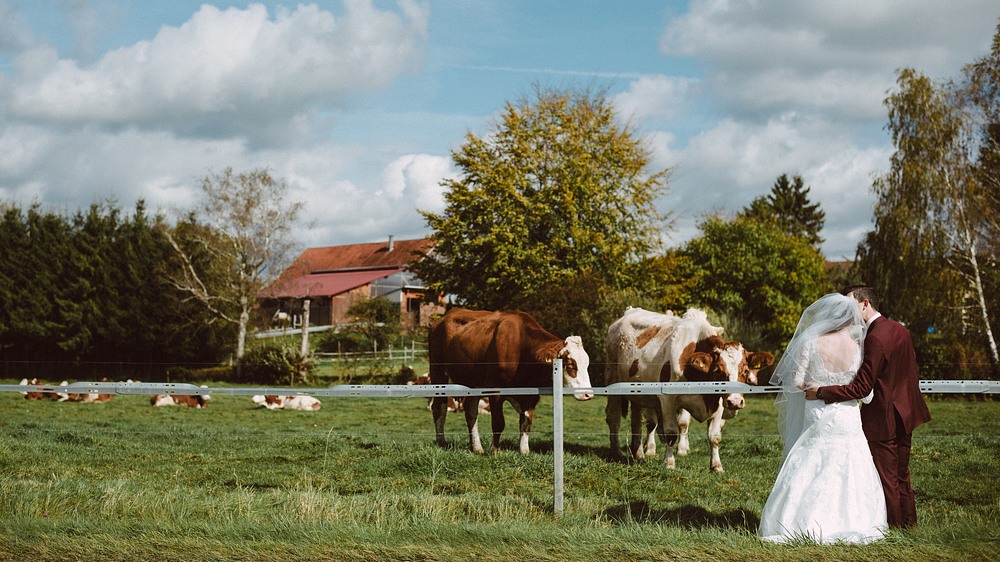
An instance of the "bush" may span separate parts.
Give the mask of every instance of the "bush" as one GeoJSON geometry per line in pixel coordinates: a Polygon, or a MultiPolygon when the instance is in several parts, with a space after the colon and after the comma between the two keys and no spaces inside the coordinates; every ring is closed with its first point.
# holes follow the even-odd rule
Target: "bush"
{"type": "Polygon", "coordinates": [[[275,385],[287,385],[299,382],[307,382],[308,378],[315,370],[315,360],[311,353],[303,357],[300,350],[293,346],[285,346],[270,344],[255,347],[249,350],[245,355],[238,374],[234,378],[233,382],[275,385]]]}
{"type": "Polygon", "coordinates": [[[372,347],[364,335],[356,332],[341,331],[331,332],[326,332],[316,339],[314,347],[318,352],[329,353],[346,353],[364,351],[371,351],[372,347]]]}

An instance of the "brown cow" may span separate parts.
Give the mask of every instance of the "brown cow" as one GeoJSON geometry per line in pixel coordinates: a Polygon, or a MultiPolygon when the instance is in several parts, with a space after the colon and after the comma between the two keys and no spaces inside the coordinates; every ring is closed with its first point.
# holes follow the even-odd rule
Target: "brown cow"
{"type": "MultiPolygon", "coordinates": [[[[547,387],[552,385],[552,361],[559,356],[564,362],[564,387],[587,388],[591,386],[588,370],[589,358],[578,336],[570,336],[564,340],[553,335],[540,326],[530,315],[520,311],[494,312],[454,308],[432,324],[429,337],[430,376],[432,384],[446,384],[450,382],[473,388],[547,387]]],[[[489,396],[493,435],[491,451],[497,451],[505,424],[502,408],[504,401],[509,401],[519,414],[520,453],[529,453],[528,438],[534,410],[540,398],[536,395],[489,396]]],[[[470,436],[470,449],[477,453],[484,453],[477,429],[478,409],[475,405],[478,397],[465,397],[465,414],[470,436]]],[[[447,410],[447,397],[434,397],[432,408],[437,444],[445,446],[444,425],[447,410]]],[[[582,391],[573,395],[577,400],[589,400],[594,394],[582,391]]]]}
{"type": "MultiPolygon", "coordinates": [[[[452,397],[447,397],[447,412],[460,412],[464,411],[464,399],[456,399],[452,397]]],[[[407,385],[427,385],[431,384],[430,378],[430,374],[424,374],[413,380],[407,382],[407,385]]],[[[490,409],[489,402],[485,399],[480,398],[478,404],[479,414],[490,414],[490,409]]],[[[432,411],[433,397],[428,397],[426,409],[432,411]]]]}

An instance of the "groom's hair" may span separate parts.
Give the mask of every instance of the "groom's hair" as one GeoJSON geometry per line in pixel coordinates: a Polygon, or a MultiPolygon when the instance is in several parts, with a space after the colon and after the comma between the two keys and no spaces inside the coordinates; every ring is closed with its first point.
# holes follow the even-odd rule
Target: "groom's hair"
{"type": "Polygon", "coordinates": [[[840,290],[840,294],[847,296],[853,294],[853,298],[860,303],[867,299],[874,310],[879,311],[879,298],[874,288],[866,285],[849,285],[840,290]]]}

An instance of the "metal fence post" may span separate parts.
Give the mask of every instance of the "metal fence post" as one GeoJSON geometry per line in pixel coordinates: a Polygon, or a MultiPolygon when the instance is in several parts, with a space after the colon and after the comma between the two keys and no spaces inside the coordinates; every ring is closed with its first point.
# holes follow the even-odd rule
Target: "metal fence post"
{"type": "Polygon", "coordinates": [[[562,392],[563,366],[561,358],[555,358],[553,362],[553,445],[554,467],[554,513],[559,517],[563,512],[564,489],[563,474],[564,451],[563,434],[563,396],[562,392]]]}

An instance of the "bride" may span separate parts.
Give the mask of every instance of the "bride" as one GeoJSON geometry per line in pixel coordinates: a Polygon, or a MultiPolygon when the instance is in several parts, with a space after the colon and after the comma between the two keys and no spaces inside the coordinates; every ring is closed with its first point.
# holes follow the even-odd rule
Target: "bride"
{"type": "Polygon", "coordinates": [[[883,491],[861,424],[858,400],[827,404],[822,401],[806,401],[802,389],[809,384],[836,385],[850,383],[862,361],[864,334],[862,318],[854,299],[837,294],[827,294],[804,310],[792,339],[780,360],[770,382],[784,388],[776,401],[779,417],[779,429],[784,446],[783,463],[764,508],[758,533],[763,540],[778,543],[794,540],[807,540],[822,543],[867,543],[884,538],[887,520],[883,491]]]}

